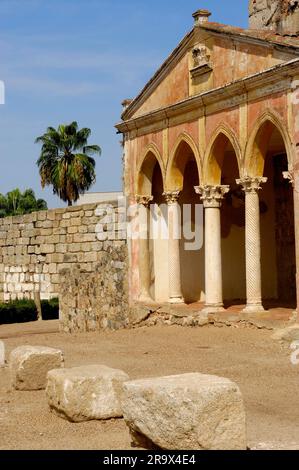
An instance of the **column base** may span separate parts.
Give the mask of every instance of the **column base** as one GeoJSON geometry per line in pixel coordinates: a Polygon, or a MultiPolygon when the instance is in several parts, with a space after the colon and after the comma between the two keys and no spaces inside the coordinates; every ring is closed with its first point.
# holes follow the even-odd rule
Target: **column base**
{"type": "Polygon", "coordinates": [[[183,298],[181,297],[172,297],[174,298],[170,298],[169,301],[170,304],[184,304],[185,302],[183,298]]]}
{"type": "Polygon", "coordinates": [[[262,304],[248,304],[242,311],[242,313],[261,313],[265,312],[265,310],[262,304]]]}
{"type": "Polygon", "coordinates": [[[215,305],[206,305],[202,311],[201,313],[207,314],[220,313],[226,312],[223,306],[224,305],[219,304],[215,305]]]}

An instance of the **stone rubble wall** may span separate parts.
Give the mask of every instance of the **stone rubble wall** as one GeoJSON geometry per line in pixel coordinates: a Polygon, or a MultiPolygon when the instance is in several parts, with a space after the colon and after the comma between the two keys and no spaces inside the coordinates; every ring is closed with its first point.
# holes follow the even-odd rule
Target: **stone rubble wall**
{"type": "Polygon", "coordinates": [[[127,245],[124,243],[116,248],[115,244],[105,245],[105,247],[98,255],[98,260],[93,267],[93,272],[84,270],[81,265],[77,265],[71,266],[61,272],[60,309],[60,330],[69,333],[98,331],[101,330],[116,330],[130,326],[130,311],[128,299],[127,252],[127,245]]]}
{"type": "Polygon", "coordinates": [[[117,206],[117,202],[93,204],[39,212],[26,215],[0,219],[0,302],[21,299],[33,299],[36,291],[40,292],[41,299],[49,299],[58,296],[62,307],[60,313],[64,330],[85,329],[85,324],[90,326],[101,315],[100,310],[102,305],[104,318],[101,324],[108,326],[113,323],[109,313],[116,316],[115,324],[125,323],[122,307],[126,301],[127,292],[124,292],[125,286],[127,250],[126,235],[126,217],[124,208],[117,206]],[[86,291],[90,300],[83,296],[86,291]],[[76,305],[78,309],[72,310],[76,305]],[[68,291],[72,294],[67,296],[68,291]]]}
{"type": "Polygon", "coordinates": [[[285,34],[298,35],[299,31],[299,0],[250,0],[249,5],[249,9],[250,27],[253,29],[265,29],[272,30],[280,34],[285,34]]]}

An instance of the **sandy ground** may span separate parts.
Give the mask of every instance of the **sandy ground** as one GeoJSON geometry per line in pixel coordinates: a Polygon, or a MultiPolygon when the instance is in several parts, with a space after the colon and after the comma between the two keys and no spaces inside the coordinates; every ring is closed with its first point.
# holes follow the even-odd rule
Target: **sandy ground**
{"type": "MultiPolygon", "coordinates": [[[[271,332],[260,330],[208,327],[200,328],[162,327],[144,328],[114,332],[82,334],[73,336],[57,333],[58,325],[56,321],[21,325],[10,325],[0,326],[0,337],[5,343],[8,353],[17,346],[26,344],[52,346],[63,349],[66,359],[66,367],[79,365],[100,363],[126,371],[132,379],[137,378],[196,372],[214,374],[230,378],[240,386],[246,405],[248,429],[248,444],[250,448],[299,449],[299,411],[298,400],[299,366],[291,366],[289,353],[271,339],[271,332]]],[[[44,391],[36,392],[17,392],[10,389],[8,369],[0,369],[0,449],[130,449],[130,438],[123,420],[115,420],[104,422],[89,422],[81,424],[73,424],[57,417],[49,411],[44,391]]]]}

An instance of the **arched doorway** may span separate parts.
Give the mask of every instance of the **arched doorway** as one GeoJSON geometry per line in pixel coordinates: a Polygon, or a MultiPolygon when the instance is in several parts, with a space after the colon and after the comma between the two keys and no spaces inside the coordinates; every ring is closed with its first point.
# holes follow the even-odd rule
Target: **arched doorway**
{"type": "Polygon", "coordinates": [[[204,252],[202,244],[202,210],[194,188],[199,185],[200,177],[200,166],[198,152],[195,144],[189,136],[182,136],[174,149],[167,172],[167,187],[170,192],[175,191],[179,192],[179,196],[181,235],[179,247],[181,289],[183,298],[186,303],[191,303],[203,300],[204,296],[204,252]]]}
{"type": "Polygon", "coordinates": [[[220,131],[214,140],[210,150],[205,171],[205,178],[207,185],[215,188],[219,187],[223,188],[216,192],[218,193],[222,191],[223,196],[220,201],[221,233],[220,249],[221,251],[219,264],[223,274],[218,276],[218,283],[221,284],[222,293],[220,296],[220,287],[218,290],[218,302],[221,295],[224,306],[228,307],[233,304],[242,304],[246,296],[245,242],[245,197],[243,192],[236,182],[239,177],[239,168],[238,161],[240,153],[239,148],[233,136],[227,131],[220,131]]]}
{"type": "MultiPolygon", "coordinates": [[[[287,151],[283,135],[277,126],[267,119],[261,126],[256,134],[253,146],[253,154],[255,158],[255,167],[259,173],[268,179],[259,194],[260,202],[261,252],[262,299],[265,308],[281,307],[296,308],[296,269],[295,246],[294,211],[293,187],[283,175],[289,168],[287,151]]],[[[253,171],[253,163],[250,170],[253,171]]]]}
{"type": "Polygon", "coordinates": [[[225,150],[222,167],[221,184],[229,186],[229,191],[223,201],[221,212],[221,227],[222,249],[223,275],[223,295],[225,307],[234,304],[244,304],[246,297],[246,272],[245,249],[245,194],[237,183],[239,176],[239,169],[236,154],[230,141],[229,141],[225,150]]]}
{"type": "Polygon", "coordinates": [[[167,223],[167,207],[165,203],[165,199],[163,195],[164,191],[163,178],[160,166],[158,162],[156,162],[153,173],[152,184],[152,191],[153,199],[151,209],[151,227],[150,248],[151,270],[151,295],[154,300],[158,302],[168,302],[168,241],[164,234],[167,223]]]}
{"type": "Polygon", "coordinates": [[[163,212],[159,211],[159,207],[163,204],[163,164],[159,152],[154,148],[147,152],[143,160],[138,173],[137,184],[137,197],[139,204],[139,247],[138,251],[139,265],[139,300],[143,301],[158,300],[156,301],[166,300],[165,283],[163,280],[165,277],[165,269],[167,272],[167,264],[163,256],[165,252],[165,242],[160,235],[159,231],[157,235],[155,231],[160,222],[157,218],[164,217],[163,212]]]}

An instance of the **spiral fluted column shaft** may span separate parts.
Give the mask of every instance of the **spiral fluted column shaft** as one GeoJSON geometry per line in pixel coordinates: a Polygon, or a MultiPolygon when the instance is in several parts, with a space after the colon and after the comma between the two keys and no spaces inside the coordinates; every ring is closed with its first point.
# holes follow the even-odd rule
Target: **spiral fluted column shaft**
{"type": "Polygon", "coordinates": [[[181,215],[180,208],[178,201],[180,193],[179,191],[174,191],[170,192],[165,192],[164,196],[168,205],[168,254],[169,276],[169,303],[184,303],[182,291],[181,280],[180,250],[181,215]]]}
{"type": "Polygon", "coordinates": [[[242,185],[243,189],[245,192],[245,229],[246,263],[246,276],[247,304],[244,312],[256,312],[263,311],[262,300],[261,260],[261,247],[260,224],[259,191],[261,188],[261,184],[267,182],[267,178],[258,177],[254,178],[246,177],[240,180],[236,180],[238,184],[242,185]]]}

